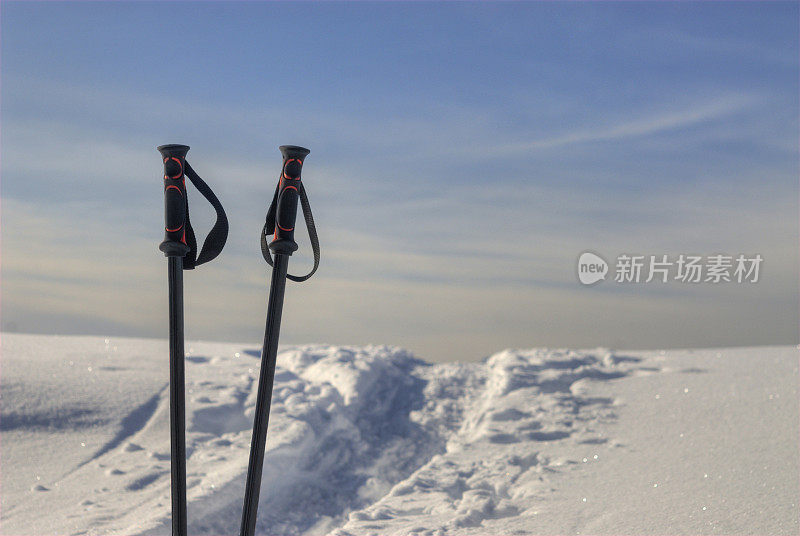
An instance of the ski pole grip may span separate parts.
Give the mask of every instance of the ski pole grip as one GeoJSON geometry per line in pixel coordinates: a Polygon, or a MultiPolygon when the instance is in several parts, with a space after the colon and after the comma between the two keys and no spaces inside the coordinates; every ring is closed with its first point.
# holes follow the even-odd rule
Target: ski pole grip
{"type": "Polygon", "coordinates": [[[158,248],[168,257],[175,256],[184,257],[190,249],[186,242],[187,200],[184,171],[185,165],[185,158],[190,146],[175,144],[170,144],[156,147],[161,154],[164,166],[164,176],[165,228],[165,238],[158,248]]]}
{"type": "Polygon", "coordinates": [[[283,163],[276,200],[275,227],[274,239],[269,246],[273,253],[290,254],[299,248],[294,240],[294,234],[298,202],[301,185],[301,174],[303,162],[310,150],[302,147],[290,145],[279,146],[283,157],[283,163]]]}

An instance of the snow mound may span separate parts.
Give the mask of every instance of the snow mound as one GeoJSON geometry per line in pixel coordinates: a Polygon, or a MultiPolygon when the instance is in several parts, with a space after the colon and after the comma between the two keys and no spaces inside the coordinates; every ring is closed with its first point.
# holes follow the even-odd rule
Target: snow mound
{"type": "Polygon", "coordinates": [[[500,534],[505,518],[529,515],[547,494],[549,485],[545,476],[562,462],[541,454],[542,444],[561,440],[581,443],[600,444],[608,440],[595,430],[596,423],[615,418],[612,399],[584,397],[573,387],[582,380],[619,378],[627,374],[614,365],[619,360],[607,352],[600,354],[569,351],[506,351],[490,356],[484,367],[438,367],[428,372],[427,405],[410,418],[431,429],[445,446],[405,479],[399,482],[382,498],[366,508],[349,513],[348,521],[335,533],[339,535],[379,532],[389,534],[443,534],[471,527],[484,531],[492,527],[500,534]],[[442,400],[449,401],[458,418],[439,420],[442,400]],[[461,391],[442,388],[443,384],[469,386],[461,391]],[[384,520],[393,520],[389,529],[384,520]]]}

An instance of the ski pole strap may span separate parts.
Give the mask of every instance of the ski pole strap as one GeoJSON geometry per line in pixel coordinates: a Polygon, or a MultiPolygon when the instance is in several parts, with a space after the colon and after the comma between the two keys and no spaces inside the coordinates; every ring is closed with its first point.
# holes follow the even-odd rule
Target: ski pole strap
{"type": "Polygon", "coordinates": [[[317,271],[320,260],[320,247],[317,233],[308,197],[300,177],[303,159],[310,152],[304,148],[293,146],[282,146],[281,150],[284,156],[284,162],[280,180],[273,197],[260,238],[262,255],[269,266],[273,266],[273,260],[271,254],[271,249],[281,253],[290,254],[297,249],[297,245],[294,241],[294,231],[297,202],[299,198],[312,248],[314,260],[313,267],[309,273],[303,276],[298,276],[287,274],[286,278],[296,282],[302,282],[308,279],[317,271]],[[273,236],[274,240],[268,244],[268,236],[273,236]]]}
{"type": "MultiPolygon", "coordinates": [[[[296,276],[291,274],[287,274],[286,278],[296,282],[302,282],[307,280],[317,271],[320,260],[320,247],[316,229],[307,195],[301,182],[298,187],[300,201],[313,252],[314,262],[313,266],[310,272],[303,276],[296,276]]],[[[266,218],[266,222],[261,235],[261,245],[262,255],[269,266],[273,266],[273,262],[267,240],[267,237],[273,235],[276,227],[275,218],[278,196],[278,188],[276,192],[266,218]]]]}
{"type": "Polygon", "coordinates": [[[228,233],[228,221],[222,205],[211,189],[197,174],[184,158],[189,149],[188,145],[162,145],[158,149],[162,154],[164,167],[165,221],[165,239],[159,247],[168,256],[183,256],[183,269],[192,269],[211,260],[219,255],[225,244],[228,233]],[[197,189],[215,209],[217,217],[216,222],[204,241],[202,248],[198,254],[196,237],[190,222],[188,201],[185,178],[187,175],[197,189]]]}
{"type": "Polygon", "coordinates": [[[229,228],[227,217],[220,202],[209,186],[200,178],[186,160],[185,163],[185,173],[196,188],[214,208],[216,212],[216,222],[204,240],[202,248],[198,255],[196,238],[189,219],[188,202],[187,197],[186,214],[187,242],[190,250],[184,258],[183,269],[192,269],[213,259],[219,255],[223,248],[227,239],[229,228]]]}

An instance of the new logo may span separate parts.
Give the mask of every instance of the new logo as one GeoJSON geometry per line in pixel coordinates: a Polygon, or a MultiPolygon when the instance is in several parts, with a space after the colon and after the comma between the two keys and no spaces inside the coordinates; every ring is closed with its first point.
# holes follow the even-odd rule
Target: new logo
{"type": "Polygon", "coordinates": [[[579,254],[577,266],[577,273],[580,283],[587,285],[591,285],[605,279],[607,272],[608,274],[609,265],[603,258],[596,254],[588,251],[579,254]]]}

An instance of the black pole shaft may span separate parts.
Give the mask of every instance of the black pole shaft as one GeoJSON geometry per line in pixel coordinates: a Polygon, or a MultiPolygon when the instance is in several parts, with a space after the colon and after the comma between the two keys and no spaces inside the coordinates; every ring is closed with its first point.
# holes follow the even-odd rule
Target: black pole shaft
{"type": "Polygon", "coordinates": [[[179,256],[168,256],[170,356],[170,400],[171,486],[172,516],[172,536],[187,536],[186,466],[185,435],[184,340],[183,301],[183,258],[179,256]]]}
{"type": "Polygon", "coordinates": [[[256,523],[268,423],[276,364],[278,344],[285,290],[287,270],[289,255],[277,253],[275,257],[269,297],[266,326],[261,358],[261,365],[255,411],[254,422],[244,500],[240,536],[254,536],[256,523]]]}

